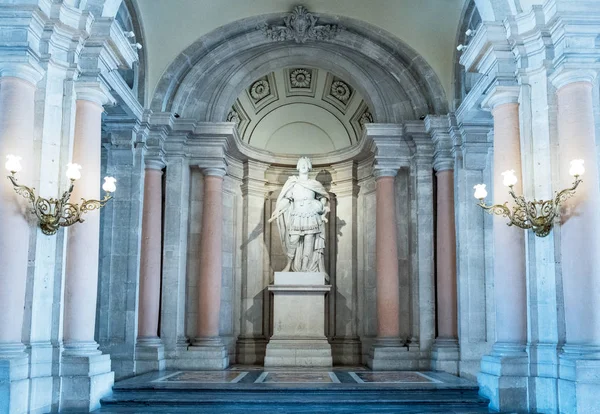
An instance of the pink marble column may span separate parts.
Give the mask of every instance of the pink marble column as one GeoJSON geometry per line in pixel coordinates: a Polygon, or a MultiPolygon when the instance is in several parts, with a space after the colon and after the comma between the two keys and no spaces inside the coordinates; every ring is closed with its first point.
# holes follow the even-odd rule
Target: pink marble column
{"type": "Polygon", "coordinates": [[[376,194],[376,256],[377,278],[377,339],[397,339],[399,335],[399,284],[396,217],[395,202],[395,180],[396,170],[377,171],[376,194]]]}
{"type": "MultiPolygon", "coordinates": [[[[506,226],[506,218],[494,216],[493,222],[494,244],[494,283],[496,311],[496,342],[500,344],[525,344],[527,339],[527,309],[526,286],[525,257],[525,231],[515,227],[506,226]]],[[[519,123],[519,109],[516,97],[512,97],[509,101],[501,100],[492,105],[492,112],[494,123],[494,146],[493,199],[494,203],[502,203],[510,199],[507,189],[502,182],[502,172],[511,169],[515,171],[518,181],[514,188],[516,194],[522,194],[522,180],[519,123]]]]}
{"type": "Polygon", "coordinates": [[[159,343],[158,331],[161,279],[161,251],[162,229],[162,170],[164,163],[157,161],[147,161],[145,171],[141,250],[140,267],[138,326],[138,343],[159,343]]]}
{"type": "Polygon", "coordinates": [[[438,339],[449,340],[457,340],[458,336],[457,321],[457,292],[456,269],[456,241],[454,207],[454,170],[450,169],[437,172],[437,238],[436,242],[437,276],[437,307],[438,339]]]}
{"type": "MultiPolygon", "coordinates": [[[[98,346],[94,339],[98,276],[100,212],[95,211],[85,215],[85,221],[74,225],[68,228],[65,280],[64,307],[64,329],[63,338],[65,346],[65,355],[82,355],[99,354],[98,346]]],[[[102,104],[95,100],[80,99],[79,95],[76,104],[76,113],[72,162],[82,165],[81,178],[76,183],[70,200],[80,202],[81,198],[99,200],[101,196],[100,158],[101,154],[101,116],[103,110],[102,104]]]]}
{"type": "Polygon", "coordinates": [[[225,170],[217,168],[203,169],[204,177],[204,187],[202,221],[200,245],[200,269],[198,283],[198,299],[197,336],[194,342],[194,346],[204,346],[218,345],[223,344],[219,337],[219,322],[221,295],[222,265],[222,223],[223,219],[222,210],[222,189],[225,170]]]}
{"type": "Polygon", "coordinates": [[[600,220],[599,212],[600,196],[592,93],[593,81],[596,74],[582,71],[574,71],[561,74],[554,82],[557,88],[560,177],[560,189],[571,186],[573,179],[568,173],[570,161],[574,159],[584,159],[586,170],[575,196],[565,203],[561,220],[560,240],[561,244],[561,261],[564,296],[566,339],[566,344],[571,346],[592,345],[596,347],[600,346],[600,220]]]}
{"type": "Polygon", "coordinates": [[[15,193],[11,184],[4,176],[9,174],[4,168],[7,154],[12,154],[22,157],[23,170],[16,175],[20,183],[32,186],[34,162],[33,138],[34,132],[34,102],[35,86],[31,82],[15,77],[1,77],[0,82],[0,158],[3,175],[0,187],[0,256],[0,353],[22,350],[21,337],[23,319],[27,273],[30,228],[25,217],[27,205],[25,199],[15,193]]]}

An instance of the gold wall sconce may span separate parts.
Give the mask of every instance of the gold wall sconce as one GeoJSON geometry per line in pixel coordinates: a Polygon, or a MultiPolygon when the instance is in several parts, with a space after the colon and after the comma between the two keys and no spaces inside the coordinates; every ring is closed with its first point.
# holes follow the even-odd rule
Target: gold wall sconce
{"type": "Polygon", "coordinates": [[[7,177],[11,182],[16,193],[27,199],[30,203],[33,211],[39,220],[39,225],[43,233],[47,235],[54,235],[60,227],[65,227],[70,226],[77,222],[83,222],[82,214],[104,207],[107,202],[112,198],[111,194],[116,190],[116,179],[112,177],[105,177],[102,188],[106,193],[102,200],[87,200],[83,199],[80,205],[74,204],[69,202],[70,196],[74,188],[75,181],[81,177],[81,166],[77,164],[68,164],[66,174],[70,181],[69,189],[58,199],[51,198],[47,199],[35,195],[35,189],[19,184],[15,175],[23,169],[20,162],[21,157],[13,155],[8,155],[5,167],[11,174],[7,177]]]}
{"type": "Polygon", "coordinates": [[[577,159],[570,162],[570,167],[569,174],[575,178],[572,186],[557,193],[553,199],[549,200],[538,200],[528,201],[522,196],[517,196],[514,192],[513,187],[517,182],[517,178],[514,170],[509,170],[502,173],[503,179],[503,184],[509,188],[509,193],[514,200],[515,204],[511,211],[508,207],[506,201],[504,204],[486,205],[484,200],[487,195],[485,184],[478,184],[474,186],[475,192],[474,197],[479,200],[478,205],[488,213],[509,218],[508,226],[515,225],[523,229],[532,229],[536,236],[543,237],[547,236],[553,227],[554,219],[560,215],[560,206],[567,199],[573,196],[577,187],[582,181],[579,177],[585,173],[584,160],[577,159]]]}

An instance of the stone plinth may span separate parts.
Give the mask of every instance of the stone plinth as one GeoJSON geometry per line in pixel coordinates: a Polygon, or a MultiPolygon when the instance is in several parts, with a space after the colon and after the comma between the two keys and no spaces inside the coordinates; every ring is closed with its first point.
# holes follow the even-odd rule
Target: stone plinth
{"type": "Polygon", "coordinates": [[[331,347],[325,336],[325,294],[331,291],[331,285],[325,285],[325,273],[275,272],[275,284],[268,287],[269,291],[273,293],[274,313],[274,332],[267,346],[264,366],[310,366],[325,367],[332,366],[332,360],[331,347]]]}

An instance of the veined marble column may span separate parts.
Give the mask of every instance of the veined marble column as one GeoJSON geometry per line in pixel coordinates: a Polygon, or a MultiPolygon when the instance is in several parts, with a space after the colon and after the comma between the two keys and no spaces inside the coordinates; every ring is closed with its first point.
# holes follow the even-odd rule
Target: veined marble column
{"type": "Polygon", "coordinates": [[[454,209],[454,169],[440,170],[436,171],[437,183],[437,238],[436,242],[437,258],[437,283],[438,291],[437,295],[438,317],[438,339],[457,342],[457,310],[456,287],[456,243],[454,209]]]}
{"type": "Polygon", "coordinates": [[[195,340],[189,350],[203,354],[198,356],[203,361],[197,361],[207,368],[224,369],[229,365],[229,356],[219,335],[219,327],[222,275],[222,249],[223,205],[222,201],[223,179],[226,173],[225,168],[204,168],[203,172],[204,176],[204,189],[200,251],[200,268],[198,282],[198,302],[197,331],[195,340]]]}
{"type": "MultiPolygon", "coordinates": [[[[60,409],[83,409],[92,410],[99,407],[99,397],[111,389],[114,379],[109,355],[102,355],[94,338],[95,330],[98,275],[100,211],[86,213],[84,223],[77,223],[68,228],[65,279],[64,308],[63,356],[63,398],[60,409]]],[[[95,83],[81,83],[76,86],[77,97],[72,162],[80,164],[82,168],[81,180],[76,181],[71,200],[92,199],[99,200],[101,187],[100,171],[101,167],[101,116],[104,104],[108,103],[113,99],[108,91],[102,85],[95,83]]]]}
{"type": "MultiPolygon", "coordinates": [[[[494,283],[496,311],[496,341],[491,354],[483,357],[479,379],[482,392],[491,399],[490,406],[498,410],[527,410],[527,388],[528,362],[525,347],[527,340],[527,307],[525,257],[525,231],[513,226],[507,226],[505,217],[494,216],[493,222],[494,244],[494,283]]],[[[507,189],[502,183],[502,172],[513,169],[518,180],[514,188],[515,194],[522,194],[522,182],[518,99],[519,87],[497,87],[486,99],[483,105],[491,109],[494,121],[494,148],[493,203],[502,203],[510,199],[507,189]]]]}
{"type": "MultiPolygon", "coordinates": [[[[26,218],[27,201],[16,194],[10,182],[5,177],[0,187],[0,212],[2,219],[0,223],[0,269],[0,340],[0,358],[9,353],[23,354],[24,347],[21,340],[28,262],[28,253],[30,228],[26,218]]],[[[33,153],[34,107],[35,84],[27,80],[14,77],[1,77],[0,82],[0,154],[4,176],[9,174],[4,168],[7,154],[11,154],[22,157],[23,170],[16,175],[20,184],[31,186],[32,173],[34,162],[31,158],[33,153]]]]}
{"type": "Polygon", "coordinates": [[[165,369],[164,352],[164,347],[158,335],[158,329],[161,288],[161,257],[162,227],[162,169],[165,165],[162,161],[149,159],[146,163],[144,186],[144,198],[142,222],[142,232],[140,266],[138,324],[138,334],[136,346],[136,374],[165,369]]]}
{"type": "Polygon", "coordinates": [[[453,142],[449,132],[450,123],[448,117],[442,116],[428,116],[425,120],[426,129],[432,137],[434,145],[434,152],[433,167],[436,172],[437,182],[437,192],[436,209],[437,213],[436,230],[436,284],[437,300],[436,307],[437,335],[432,351],[432,364],[436,370],[442,370],[455,375],[459,373],[458,319],[457,314],[457,275],[456,240],[454,182],[454,169],[453,142]]]}
{"type": "Polygon", "coordinates": [[[240,334],[237,341],[238,363],[247,364],[263,364],[268,340],[265,330],[263,313],[265,308],[264,303],[264,294],[268,281],[264,281],[265,256],[266,256],[264,235],[263,231],[265,223],[265,195],[266,187],[265,173],[269,165],[250,160],[244,164],[244,176],[242,186],[243,205],[242,278],[242,289],[240,334]]]}
{"type": "Polygon", "coordinates": [[[600,383],[597,374],[600,370],[600,259],[598,253],[600,246],[600,197],[592,91],[597,72],[580,70],[564,70],[552,80],[557,90],[558,119],[560,189],[569,187],[574,179],[568,174],[570,161],[574,159],[584,159],[586,171],[574,196],[565,202],[561,218],[560,243],[565,317],[566,341],[560,359],[559,399],[561,412],[596,412],[600,383]],[[576,408],[568,402],[576,400],[576,408]]]}
{"type": "Polygon", "coordinates": [[[376,196],[376,253],[377,275],[377,315],[378,319],[377,330],[378,340],[390,340],[395,342],[399,340],[399,291],[396,220],[395,213],[395,190],[394,181],[397,170],[381,171],[377,173],[376,196]]]}
{"type": "Polygon", "coordinates": [[[377,304],[377,335],[370,352],[368,362],[369,367],[375,370],[399,369],[401,361],[399,355],[407,351],[399,335],[399,284],[397,238],[395,198],[395,179],[398,169],[378,169],[373,172],[376,179],[376,246],[377,292],[376,296],[377,304]]]}
{"type": "MultiPolygon", "coordinates": [[[[0,188],[0,266],[0,376],[0,394],[6,398],[0,398],[0,412],[26,412],[29,392],[28,375],[28,357],[21,342],[27,277],[30,228],[26,218],[27,201],[15,193],[12,184],[3,176],[0,188]]],[[[23,170],[16,175],[20,183],[28,186],[32,186],[33,165],[34,106],[35,86],[42,76],[36,72],[27,77],[28,72],[17,66],[13,71],[7,71],[7,76],[0,77],[0,166],[3,170],[3,175],[9,175],[4,168],[7,154],[11,154],[22,157],[23,170]]]]}

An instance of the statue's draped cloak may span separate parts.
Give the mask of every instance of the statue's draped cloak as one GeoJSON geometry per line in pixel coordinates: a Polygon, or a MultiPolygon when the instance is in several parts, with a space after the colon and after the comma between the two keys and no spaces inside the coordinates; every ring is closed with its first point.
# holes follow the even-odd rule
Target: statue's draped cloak
{"type": "MultiPolygon", "coordinates": [[[[273,217],[277,217],[277,221],[282,245],[286,254],[293,248],[290,244],[289,229],[292,202],[282,203],[286,195],[293,187],[296,184],[315,192],[317,199],[325,198],[329,203],[329,195],[321,183],[315,179],[299,180],[297,176],[292,176],[285,183],[277,199],[276,205],[276,209],[273,214],[273,217]]],[[[315,234],[314,255],[314,260],[311,260],[311,269],[304,271],[314,271],[325,272],[323,264],[323,256],[325,245],[325,230],[324,221],[320,220],[319,232],[315,234]]],[[[293,268],[298,266],[293,266],[292,270],[298,271],[293,268]]]]}

